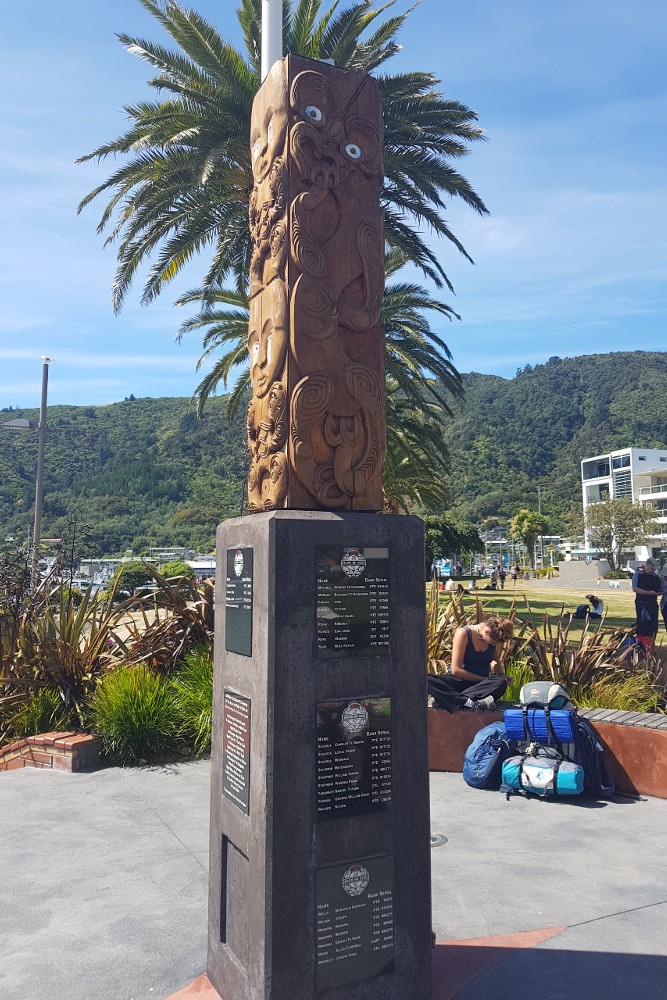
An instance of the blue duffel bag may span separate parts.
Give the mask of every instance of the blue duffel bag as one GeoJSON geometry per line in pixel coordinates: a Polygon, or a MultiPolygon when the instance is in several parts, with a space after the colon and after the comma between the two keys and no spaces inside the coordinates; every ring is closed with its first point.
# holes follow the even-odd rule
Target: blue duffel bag
{"type": "Polygon", "coordinates": [[[514,755],[503,762],[501,790],[510,793],[520,791],[542,797],[552,796],[556,797],[582,794],[584,787],[584,772],[581,766],[566,760],[555,749],[546,747],[535,747],[530,754],[514,755]]]}

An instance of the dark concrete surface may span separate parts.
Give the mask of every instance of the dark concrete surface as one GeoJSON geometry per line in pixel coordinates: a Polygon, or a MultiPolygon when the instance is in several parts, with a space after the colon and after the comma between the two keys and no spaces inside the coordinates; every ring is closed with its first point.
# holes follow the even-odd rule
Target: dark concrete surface
{"type": "MultiPolygon", "coordinates": [[[[433,1000],[579,1000],[655,1000],[664,996],[667,975],[667,800],[621,798],[605,804],[530,801],[467,788],[459,774],[431,774],[431,828],[448,839],[432,851],[433,921],[438,940],[449,942],[435,950],[436,980],[433,1000]]],[[[163,768],[72,774],[26,769],[0,774],[0,867],[3,891],[0,912],[0,1000],[162,1000],[196,978],[206,966],[209,762],[198,762],[163,768]]]]}

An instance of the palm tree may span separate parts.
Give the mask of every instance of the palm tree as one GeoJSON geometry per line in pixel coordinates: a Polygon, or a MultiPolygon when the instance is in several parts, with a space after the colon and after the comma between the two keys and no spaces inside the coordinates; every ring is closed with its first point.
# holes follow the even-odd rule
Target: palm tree
{"type": "MultiPolygon", "coordinates": [[[[382,304],[380,323],[386,339],[386,368],[387,452],[383,475],[385,497],[393,509],[407,509],[411,504],[431,510],[441,509],[444,501],[443,477],[449,469],[449,457],[444,437],[444,417],[451,415],[448,398],[462,396],[462,381],[451,360],[451,354],[445,342],[432,331],[425,313],[433,310],[450,319],[459,318],[449,306],[433,298],[418,283],[394,282],[386,286],[382,304]]],[[[207,400],[221,385],[226,389],[234,375],[236,379],[227,401],[227,413],[231,421],[250,389],[247,343],[248,315],[248,293],[227,289],[188,291],[176,301],[178,305],[201,304],[201,312],[182,323],[178,339],[191,332],[203,332],[203,352],[197,366],[198,371],[212,356],[222,352],[195,390],[197,413],[202,414],[207,400]]],[[[385,255],[385,272],[389,278],[407,264],[405,253],[395,250],[385,255]]]]}
{"type": "MultiPolygon", "coordinates": [[[[82,157],[79,162],[121,154],[129,159],[82,200],[78,211],[103,194],[108,197],[97,231],[108,232],[107,243],[118,241],[118,265],[113,287],[114,307],[119,311],[137,270],[151,259],[141,301],[150,303],[195,255],[203,251],[211,258],[201,287],[209,293],[228,284],[243,292],[250,258],[247,206],[252,183],[248,145],[251,104],[259,85],[261,0],[240,0],[237,12],[247,51],[243,54],[223,39],[214,27],[193,11],[183,9],[173,0],[138,0],[177,43],[177,52],[121,33],[120,42],[158,71],[149,84],[160,94],[156,101],[146,101],[124,108],[133,125],[124,134],[82,157]]],[[[481,215],[487,212],[483,202],[451,162],[467,154],[469,144],[484,137],[475,113],[460,103],[442,98],[434,75],[420,72],[378,76],[385,117],[385,182],[383,196],[386,242],[418,266],[439,287],[451,285],[434,251],[418,233],[425,227],[451,241],[464,256],[469,256],[448,225],[444,214],[446,196],[461,198],[481,215]]],[[[284,52],[333,61],[338,66],[376,72],[399,48],[395,37],[412,9],[381,19],[397,0],[375,5],[373,0],[362,0],[342,9],[340,0],[284,0],[284,52]]]]}

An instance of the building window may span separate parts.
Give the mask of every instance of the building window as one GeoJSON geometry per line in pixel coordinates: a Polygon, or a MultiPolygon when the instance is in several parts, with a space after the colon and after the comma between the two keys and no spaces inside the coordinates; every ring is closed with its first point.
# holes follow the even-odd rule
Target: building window
{"type": "Polygon", "coordinates": [[[631,475],[630,471],[624,471],[622,472],[615,472],[613,477],[614,491],[614,496],[616,499],[623,498],[632,498],[632,490],[631,475]]]}
{"type": "Polygon", "coordinates": [[[646,456],[639,456],[639,461],[646,461],[646,456]]]}
{"type": "Polygon", "coordinates": [[[630,467],[630,455],[623,455],[623,456],[612,457],[612,468],[615,469],[627,468],[630,467]]]}
{"type": "Polygon", "coordinates": [[[667,457],[660,457],[660,462],[663,463],[667,463],[667,457]]]}

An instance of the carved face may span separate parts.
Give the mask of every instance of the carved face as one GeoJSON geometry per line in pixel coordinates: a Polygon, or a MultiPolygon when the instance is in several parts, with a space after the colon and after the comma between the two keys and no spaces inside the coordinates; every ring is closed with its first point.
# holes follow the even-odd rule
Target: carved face
{"type": "Polygon", "coordinates": [[[250,365],[250,376],[255,396],[264,397],[275,381],[280,381],[285,365],[288,337],[288,315],[286,290],[283,282],[276,280],[271,283],[262,295],[255,296],[251,301],[248,346],[250,365]]]}
{"type": "Polygon", "coordinates": [[[288,122],[286,99],[285,61],[274,64],[269,75],[272,83],[267,87],[265,82],[267,98],[273,98],[273,102],[254,101],[251,122],[251,138],[250,143],[252,168],[255,184],[260,184],[268,174],[275,159],[283,153],[288,122]]]}
{"type": "Polygon", "coordinates": [[[358,169],[368,176],[376,174],[381,170],[381,139],[375,124],[358,114],[359,98],[363,98],[363,90],[338,95],[338,101],[328,81],[322,74],[315,71],[304,71],[296,77],[292,86],[291,99],[292,110],[301,121],[297,128],[297,145],[310,146],[318,161],[324,157],[333,161],[340,173],[334,178],[334,186],[347,175],[348,171],[358,169]],[[304,133],[304,124],[310,127],[304,133]]]}

